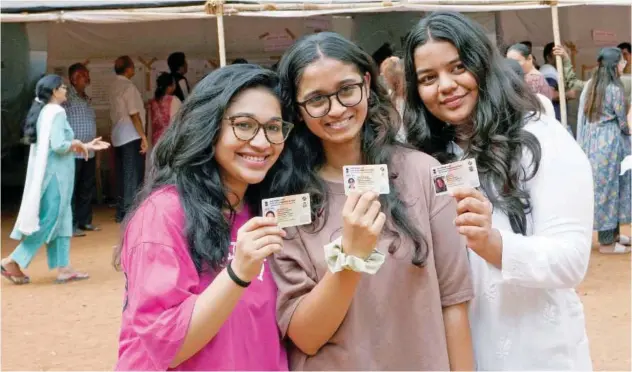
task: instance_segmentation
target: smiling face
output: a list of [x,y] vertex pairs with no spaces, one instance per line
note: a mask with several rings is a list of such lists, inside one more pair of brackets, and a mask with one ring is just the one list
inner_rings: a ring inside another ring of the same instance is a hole
[[434,116],[443,121],[455,125],[470,124],[472,114],[475,109],[478,98],[478,84],[474,75],[465,68],[454,45],[448,42],[430,40],[425,44],[416,48],[414,52],[414,61],[417,80],[417,90],[421,100],[426,107]]
[[256,136],[249,141],[244,141],[237,138],[233,129],[233,125],[239,126],[242,121],[247,121],[248,117],[256,119],[259,123],[266,124],[273,120],[278,121],[282,118],[281,108],[278,98],[268,89],[260,87],[247,89],[235,96],[224,114],[224,118],[231,117],[236,119],[232,120],[222,119],[222,126],[215,150],[215,159],[221,168],[220,172],[224,183],[227,188],[235,192],[244,191],[247,185],[260,183],[278,158],[285,144],[270,144],[265,135],[263,128],[260,128]]
[[[370,77],[362,75],[354,65],[344,63],[338,60],[325,57],[315,61],[307,66],[304,70],[297,88],[297,102],[311,101],[310,107],[300,107],[301,117],[311,132],[325,142],[335,143],[339,144],[359,140],[361,131],[368,114],[368,96],[370,84]],[[316,118],[311,116],[318,111],[309,108],[312,107],[318,108],[321,104],[330,105],[330,110],[326,115]],[[334,94],[331,98],[321,96],[331,94],[338,92],[341,99],[349,99],[349,103],[354,102],[356,96],[360,102],[350,107],[343,106]],[[365,83],[358,89],[359,83]],[[324,102],[329,98],[330,103]]]

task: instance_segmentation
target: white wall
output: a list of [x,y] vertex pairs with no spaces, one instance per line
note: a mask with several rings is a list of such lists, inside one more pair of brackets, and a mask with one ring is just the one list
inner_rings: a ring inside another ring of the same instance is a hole
[[[180,50],[192,58],[219,60],[216,20],[212,19],[136,23],[132,24],[95,24],[63,23],[51,24],[47,42],[50,61],[65,60],[114,59],[118,56],[127,54],[136,57],[165,59],[172,52]],[[266,33],[274,33],[285,32],[286,27],[297,38],[311,31],[306,27],[304,19],[294,18],[285,19],[252,17],[224,17],[226,50],[228,61],[241,56],[250,61],[269,65],[275,62],[274,57],[279,56],[280,52],[268,52],[264,50],[264,44],[260,37]],[[335,17],[331,21],[331,30],[339,32],[350,38],[351,19]]]
[[[399,52],[402,48],[401,38],[405,37],[415,24],[419,22],[425,13],[423,12],[391,12],[389,13],[363,14],[354,15],[354,29],[353,40],[368,53],[372,54],[381,46],[386,42],[390,42],[393,47]],[[484,13],[465,13],[466,15],[482,25],[489,37],[495,40],[495,24],[494,13],[490,12]]]

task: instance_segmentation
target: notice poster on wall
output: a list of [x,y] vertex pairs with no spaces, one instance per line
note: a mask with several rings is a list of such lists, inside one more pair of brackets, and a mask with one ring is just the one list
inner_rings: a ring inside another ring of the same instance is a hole
[[[110,61],[95,61],[89,63],[87,66],[90,71],[91,84],[88,93],[92,100],[92,106],[96,109],[109,109],[109,90],[116,76],[116,75],[113,69],[113,63]],[[140,63],[135,61],[135,74],[131,79],[134,84],[140,91],[142,96],[144,97],[146,88],[146,68]]]
[[305,19],[305,25],[306,33],[316,33],[326,31],[331,31],[332,25],[331,17],[325,16],[319,16],[317,17],[309,17]]
[[292,35],[286,30],[282,31],[265,33],[261,38],[263,41],[263,48],[265,52],[283,52],[291,46],[294,42]]

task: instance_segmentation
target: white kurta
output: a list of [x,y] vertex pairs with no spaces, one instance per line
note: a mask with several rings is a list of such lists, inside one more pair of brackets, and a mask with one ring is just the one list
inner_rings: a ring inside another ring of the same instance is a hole
[[[507,216],[497,210],[493,213],[493,226],[500,230],[503,239],[502,270],[497,269],[470,250],[470,263],[473,275],[476,296],[470,305],[470,318],[477,370],[592,370],[592,366],[582,304],[574,289],[583,279],[587,271],[591,249],[593,217],[593,185],[591,167],[584,153],[565,129],[553,118],[543,116],[525,125],[526,129],[538,137],[542,150],[541,164],[536,176],[527,183],[533,209],[529,217],[528,236],[513,233]],[[529,166],[531,157],[525,156],[522,166]]]

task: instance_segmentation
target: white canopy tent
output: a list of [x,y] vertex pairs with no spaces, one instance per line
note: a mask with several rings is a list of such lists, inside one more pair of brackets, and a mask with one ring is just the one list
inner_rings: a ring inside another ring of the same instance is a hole
[[[199,54],[200,49],[207,51],[209,44],[219,53],[219,61],[207,56],[208,68],[226,64],[226,40],[230,45],[241,44],[239,40],[232,39],[234,25],[244,25],[245,21],[231,23],[225,28],[224,17],[292,18],[296,20],[307,17],[360,15],[364,13],[419,12],[434,10],[454,10],[464,12],[499,12],[516,14],[516,10],[527,11],[550,8],[552,13],[548,23],[553,25],[553,37],[556,43],[560,43],[558,7],[575,7],[583,5],[631,5],[632,0],[562,0],[558,1],[536,0],[407,0],[306,0],[300,3],[294,0],[254,1],[211,0],[207,1],[181,0],[101,0],[67,1],[59,0],[41,1],[35,0],[27,1],[3,0],[0,6],[2,22],[37,23],[48,22],[54,25],[48,29],[56,35],[74,33],[75,39],[83,41],[79,47],[76,42],[66,46],[63,42],[54,46],[61,56],[67,57],[74,54],[63,51],[69,48],[82,51],[89,50],[90,38],[101,50],[82,57],[89,60],[99,57],[111,57],[123,46],[129,47],[130,39],[123,38],[119,43],[98,42],[103,33],[95,32],[98,27],[87,27],[80,24],[116,24],[117,34],[131,37],[138,34],[139,26],[152,33],[155,38],[175,50],[182,50],[191,54]],[[302,33],[296,21],[284,20],[285,30],[292,40]],[[269,33],[257,25],[263,22],[247,22],[248,32],[270,39]],[[186,40],[169,38],[169,30],[185,28],[192,30]],[[162,21],[159,29],[150,30],[140,23],[151,23]],[[213,32],[206,19],[216,18],[217,31]],[[143,63],[150,70],[152,59],[147,59]],[[339,21],[337,26],[345,28],[344,21]],[[565,113],[565,100],[562,96],[562,109]],[[217,43],[209,42],[214,33]],[[164,21],[169,21],[169,27],[164,27]],[[126,54],[130,52],[119,52],[115,55]],[[278,47],[284,46],[280,39]],[[273,35],[283,39],[283,35]]]
[[[295,37],[321,30],[335,31],[354,41],[370,53],[386,41],[396,45],[418,19],[423,11],[452,10],[464,12],[483,25],[490,37],[506,44],[532,39],[534,46],[542,46],[553,39],[552,31],[556,30],[582,48],[578,55],[582,63],[594,61],[596,45],[590,37],[593,28],[616,34],[620,42],[630,40],[631,0],[574,0],[570,1],[498,0],[306,0],[237,1],[145,0],[73,0],[28,1],[4,0],[0,3],[0,22],[21,24],[27,35],[31,52],[42,51],[48,71],[65,75],[68,65],[77,62],[89,62],[93,84],[93,102],[104,101],[104,87],[112,73],[112,60],[125,53],[134,57],[138,70],[136,83],[147,98],[151,93],[155,74],[166,70],[165,58],[173,51],[185,51],[190,64],[189,80],[195,82],[210,70],[225,62],[227,58],[245,57],[253,63],[272,64]],[[97,107],[97,126],[103,130],[109,127],[107,107]],[[6,75],[11,75],[10,55],[3,57],[3,83]],[[552,28],[557,12],[562,23]]]
[[[389,13],[402,15],[433,10],[453,10],[478,14],[494,12],[500,13],[488,27],[489,34],[507,41],[515,42],[544,34],[542,45],[551,40],[561,43],[558,6],[567,15],[573,9],[611,5],[629,6],[623,13],[623,32],[617,32],[623,40],[629,40],[630,9],[631,0],[562,0],[558,1],[536,0],[311,0],[236,1],[210,0],[84,0],[80,2],[71,0],[29,1],[3,0],[0,6],[2,22],[28,23],[29,38],[47,46],[49,70],[58,72],[61,67],[77,61],[109,61],[123,54],[136,54],[146,69],[146,92],[151,91],[151,69],[155,70],[154,62],[164,59],[171,51],[180,50],[204,64],[196,73],[201,76],[210,69],[226,63],[228,45],[234,57],[240,56],[259,63],[272,63],[295,37],[322,29],[330,29],[352,39],[362,38],[361,34],[372,25],[364,25],[362,30],[355,29],[351,17],[360,17],[364,14]],[[605,31],[612,28],[614,14],[610,13],[607,17],[593,18],[589,22],[608,22],[604,26]],[[564,27],[565,34],[572,33],[569,24],[575,21],[566,15]],[[305,27],[305,19],[326,24],[322,27]],[[523,13],[535,15],[528,18],[536,28],[524,21]],[[551,15],[545,16],[539,9],[551,9]],[[208,23],[208,18],[214,18],[218,22]],[[585,33],[575,37],[586,39]],[[258,17],[256,21],[245,17]],[[231,18],[225,25],[224,18]],[[515,40],[521,32],[524,36]],[[259,56],[253,53],[259,49]],[[244,30],[250,35],[246,38]]]

